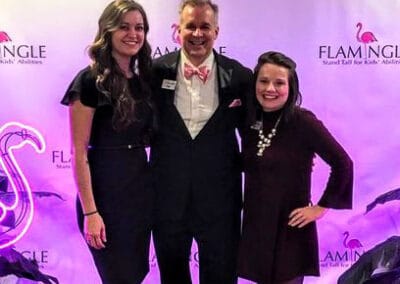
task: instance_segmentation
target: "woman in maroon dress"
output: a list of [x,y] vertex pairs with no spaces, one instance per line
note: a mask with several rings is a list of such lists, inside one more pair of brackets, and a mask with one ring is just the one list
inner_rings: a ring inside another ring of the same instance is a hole
[[[315,221],[323,216],[327,208],[350,209],[352,205],[353,164],[347,153],[312,112],[299,107],[301,100],[295,62],[283,54],[276,52],[268,52],[261,55],[255,68],[255,104],[249,107],[249,113],[243,137],[243,150],[245,170],[245,193],[242,240],[241,241],[238,272],[239,276],[263,284],[302,283],[305,275],[319,275],[318,243]],[[331,168],[330,176],[322,196],[317,204],[311,205],[311,175],[314,157],[317,153]]]

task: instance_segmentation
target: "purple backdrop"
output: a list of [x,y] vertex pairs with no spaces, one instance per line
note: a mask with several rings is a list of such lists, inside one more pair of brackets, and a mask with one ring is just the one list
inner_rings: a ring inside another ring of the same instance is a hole
[[[397,125],[395,112],[399,104],[400,76],[400,40],[398,15],[400,11],[400,2],[396,0],[379,1],[371,0],[307,0],[303,1],[277,0],[268,1],[222,0],[217,2],[220,7],[220,33],[216,45],[218,51],[235,58],[252,69],[259,54],[269,50],[280,50],[297,61],[304,106],[314,111],[348,151],[355,163],[354,209],[346,211],[330,211],[319,223],[321,268],[322,276],[318,278],[307,278],[306,283],[336,283],[336,279],[367,250],[391,236],[399,234],[399,200],[376,206],[370,213],[365,214],[366,206],[379,195],[400,187],[400,129]],[[0,88],[1,100],[0,127],[9,121],[18,121],[36,128],[44,137],[47,147],[42,155],[27,146],[15,151],[16,159],[33,191],[59,194],[33,197],[35,212],[32,224],[23,239],[16,243],[16,249],[27,257],[37,259],[43,271],[59,278],[61,283],[80,284],[84,275],[85,283],[99,283],[90,255],[78,232],[74,215],[75,188],[72,178],[69,150],[69,128],[66,108],[60,105],[59,101],[73,76],[89,62],[85,49],[94,37],[98,17],[108,1],[89,0],[85,1],[2,0],[0,11]],[[179,0],[169,1],[140,1],[148,13],[151,26],[150,39],[155,57],[176,49],[178,45],[173,40],[175,35],[173,25],[178,20],[177,7]],[[324,187],[329,169],[317,158],[313,176],[313,200],[317,201]],[[151,271],[144,284],[159,283],[158,268],[152,251],[150,258]],[[197,254],[195,245],[191,259],[192,271],[197,284]],[[0,226],[0,233],[6,229]],[[242,284],[251,282],[241,280]]]

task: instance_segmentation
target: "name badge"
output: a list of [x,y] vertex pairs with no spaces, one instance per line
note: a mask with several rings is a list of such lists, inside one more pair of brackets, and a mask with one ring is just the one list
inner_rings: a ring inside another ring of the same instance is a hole
[[171,90],[175,90],[175,89],[177,82],[175,80],[171,80],[165,79],[162,81],[162,85],[161,88],[164,89]]

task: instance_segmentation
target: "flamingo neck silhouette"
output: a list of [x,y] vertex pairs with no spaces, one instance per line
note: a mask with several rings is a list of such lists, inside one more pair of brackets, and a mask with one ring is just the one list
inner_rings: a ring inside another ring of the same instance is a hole
[[[19,232],[10,239],[5,242],[0,242],[0,249],[10,246],[20,240],[27,231],[32,221],[34,208],[33,200],[30,186],[18,164],[14,156],[13,151],[21,148],[26,145],[30,145],[39,153],[43,153],[45,150],[45,144],[44,139],[40,133],[35,129],[29,126],[16,122],[8,122],[0,128],[0,164],[4,170],[12,187],[12,190],[15,197],[11,204],[0,202],[0,222],[5,219],[8,211],[14,210],[20,205],[24,204],[25,200],[21,200],[20,193],[25,193],[28,203],[29,210],[25,207],[22,214],[22,218],[28,215],[23,227]],[[19,138],[20,142],[12,145],[8,144],[14,140],[13,138]],[[19,130],[15,130],[16,127]]]
[[343,241],[343,245],[346,249],[347,247],[348,249],[347,240],[349,236],[349,232],[346,231],[343,235],[345,236]]
[[358,29],[356,36],[358,42],[362,42],[360,35],[362,27],[362,23],[358,22],[356,26]]

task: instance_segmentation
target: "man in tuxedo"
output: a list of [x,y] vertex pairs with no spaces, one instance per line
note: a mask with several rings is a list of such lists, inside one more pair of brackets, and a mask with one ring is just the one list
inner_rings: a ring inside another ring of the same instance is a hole
[[237,282],[236,271],[237,246],[240,234],[240,215],[242,202],[241,189],[241,165],[238,143],[235,132],[244,122],[244,106],[251,87],[251,71],[234,60],[218,54],[214,51],[213,46],[219,32],[218,21],[218,7],[209,0],[187,0],[182,2],[180,12],[179,34],[182,47],[179,51],[168,54],[155,60],[153,64],[153,95],[159,114],[159,126],[152,145],[150,162],[153,169],[156,196],[155,213],[155,223],[153,235],[162,284],[184,284],[191,283],[189,264],[190,251],[193,239],[198,243],[201,284],[228,284]]

